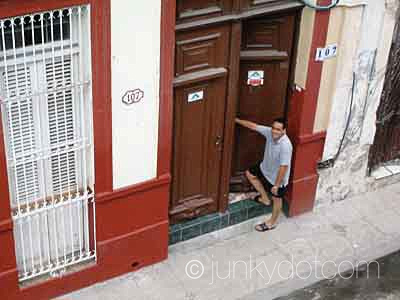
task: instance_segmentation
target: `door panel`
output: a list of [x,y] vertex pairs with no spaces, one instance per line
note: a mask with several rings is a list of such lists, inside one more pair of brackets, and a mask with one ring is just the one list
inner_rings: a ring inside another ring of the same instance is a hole
[[[284,117],[285,115],[289,76],[289,71],[294,31],[294,16],[267,18],[251,20],[244,24],[240,68],[239,93],[238,116],[243,119],[270,126],[275,118]],[[235,146],[233,160],[231,191],[246,191],[249,187],[244,178],[243,172],[263,158],[265,139],[258,134],[237,125],[235,133]],[[264,71],[264,82],[258,86],[248,85],[248,71]]]
[[240,0],[240,5],[242,10],[259,8],[263,6],[264,5],[272,4],[276,4],[280,2],[284,2],[281,0]]
[[243,35],[242,50],[253,50],[257,49],[262,50],[269,50],[284,51],[290,55],[293,41],[294,25],[294,15],[287,16],[265,17],[262,18],[251,19],[243,24]]
[[277,50],[280,49],[284,49],[286,45],[282,45],[286,40],[281,31],[285,29],[281,25],[285,23],[285,18],[274,18],[272,19],[259,19],[247,21],[244,25],[244,31],[243,38],[242,49],[273,49]]
[[213,17],[219,16],[228,13],[232,10],[232,0],[177,0],[177,23],[196,20]]
[[[170,210],[171,222],[195,217],[215,211],[218,207],[218,192],[220,179],[223,135],[223,125],[225,106],[225,95],[226,77],[192,84],[175,89],[174,110],[174,150],[172,196]],[[198,94],[197,98],[192,95]]]
[[181,75],[217,67],[227,67],[229,58],[225,52],[229,45],[229,26],[224,25],[205,29],[201,29],[177,34],[176,51],[175,76],[179,76]]

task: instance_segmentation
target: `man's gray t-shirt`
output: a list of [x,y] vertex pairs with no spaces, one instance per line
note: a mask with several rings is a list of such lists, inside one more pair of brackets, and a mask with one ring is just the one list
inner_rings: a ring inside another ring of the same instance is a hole
[[263,160],[260,165],[260,168],[263,174],[270,183],[274,185],[278,174],[279,169],[281,165],[288,166],[287,171],[282,181],[281,185],[286,186],[288,183],[290,173],[292,152],[293,148],[291,142],[286,134],[282,136],[278,141],[274,141],[272,137],[271,127],[263,126],[259,125],[256,127],[256,131],[263,135],[266,139],[265,151]]

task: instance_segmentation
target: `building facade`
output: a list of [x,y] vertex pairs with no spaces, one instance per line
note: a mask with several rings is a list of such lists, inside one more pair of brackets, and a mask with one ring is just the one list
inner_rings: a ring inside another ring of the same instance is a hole
[[[367,173],[369,148],[374,142],[376,115],[384,84],[386,67],[397,17],[397,1],[343,0],[333,9],[319,10],[305,6],[302,0],[229,0],[213,1],[159,0],[153,1],[103,0],[14,1],[0,0],[0,91],[1,111],[0,134],[0,284],[0,296],[5,299],[50,298],[167,259],[172,227],[213,214],[224,217],[229,213],[229,193],[246,191],[248,185],[243,179],[243,170],[260,158],[264,141],[233,126],[236,116],[267,124],[277,117],[284,116],[288,122],[288,133],[294,145],[291,177],[287,201],[287,215],[293,216],[367,190],[374,178]],[[244,220],[231,218],[227,225]],[[328,5],[331,1],[318,1],[318,5]]]

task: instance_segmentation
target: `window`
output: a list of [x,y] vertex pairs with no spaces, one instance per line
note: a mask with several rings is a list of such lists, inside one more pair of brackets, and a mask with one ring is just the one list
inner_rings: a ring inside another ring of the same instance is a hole
[[[15,48],[21,48],[29,46],[42,44],[42,42],[47,43],[52,41],[68,40],[70,37],[70,26],[69,10],[67,9],[51,12],[44,12],[46,13],[8,19],[4,21],[4,38],[0,36],[0,51],[12,49],[15,42]],[[62,26],[59,25],[62,21]],[[14,28],[12,31],[12,24]],[[42,28],[43,30],[43,36],[42,33]],[[5,42],[3,43],[3,38]]]
[[21,281],[67,266],[71,262],[93,257],[90,244],[89,210],[94,199],[93,182],[93,156],[91,80],[90,29],[90,15],[89,6],[78,6],[0,20],[0,99],[6,149],[11,205],[14,222],[17,259]]

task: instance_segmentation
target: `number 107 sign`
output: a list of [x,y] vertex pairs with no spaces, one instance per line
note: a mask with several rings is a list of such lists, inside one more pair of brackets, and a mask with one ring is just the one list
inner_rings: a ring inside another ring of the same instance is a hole
[[317,48],[316,59],[316,61],[324,61],[324,60],[329,58],[334,57],[337,55],[337,46],[335,43],[334,45],[330,45],[324,48]]

